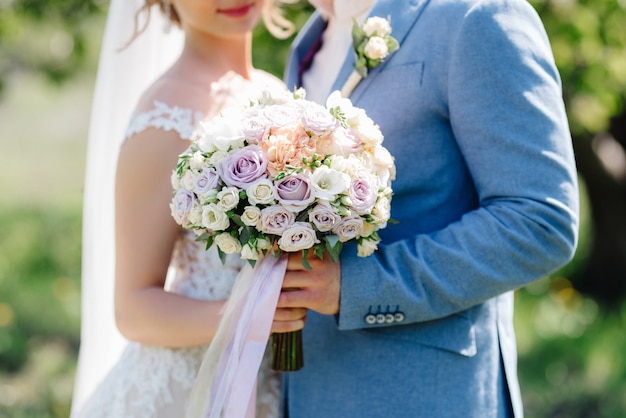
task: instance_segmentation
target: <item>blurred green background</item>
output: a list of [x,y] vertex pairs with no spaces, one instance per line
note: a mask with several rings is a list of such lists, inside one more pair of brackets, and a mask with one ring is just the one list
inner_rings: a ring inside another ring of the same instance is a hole
[[[100,43],[108,2],[92,0],[0,0],[0,417],[68,417],[79,338],[80,309],[81,208],[87,125]],[[626,160],[626,0],[536,0],[532,2],[545,24],[562,78],[581,182],[582,216],[580,245],[574,260],[560,271],[516,293],[516,328],[518,339],[520,380],[527,417],[593,417],[626,418]],[[281,76],[290,39],[277,42],[261,27],[255,33],[255,65]],[[301,1],[286,7],[286,13],[300,28],[312,8]]]

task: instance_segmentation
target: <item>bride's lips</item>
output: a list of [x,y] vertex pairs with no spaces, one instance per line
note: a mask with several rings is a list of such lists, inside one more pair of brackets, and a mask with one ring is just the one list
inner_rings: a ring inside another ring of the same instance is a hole
[[226,15],[230,17],[242,17],[247,15],[250,10],[254,7],[254,3],[250,3],[245,5],[236,7],[218,9],[217,11],[218,13]]

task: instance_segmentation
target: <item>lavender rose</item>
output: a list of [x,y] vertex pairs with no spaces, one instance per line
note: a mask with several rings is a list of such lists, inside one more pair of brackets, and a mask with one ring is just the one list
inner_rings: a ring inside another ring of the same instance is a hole
[[261,210],[261,217],[257,226],[257,227],[261,232],[269,234],[280,235],[291,225],[295,222],[295,215],[282,206],[274,205]]
[[377,182],[365,173],[359,173],[359,176],[353,180],[349,188],[348,195],[350,199],[352,208],[359,214],[365,214],[370,213],[376,202],[377,194],[376,186]]
[[219,183],[219,177],[215,169],[211,168],[204,168],[194,179],[193,186],[193,190],[197,195],[202,196],[206,194],[210,191],[216,189]]
[[261,148],[256,145],[251,145],[241,149],[232,152],[218,164],[217,168],[220,176],[226,185],[245,189],[251,184],[262,178],[267,177],[266,170],[268,162],[267,157]]
[[299,212],[303,210],[312,203],[315,198],[314,190],[310,180],[306,176],[299,174],[293,174],[283,178],[275,183],[274,194],[279,203],[287,209],[293,212]]
[[194,204],[194,198],[193,194],[189,191],[185,189],[179,189],[176,193],[172,200],[170,204],[171,214],[178,224],[185,226],[188,222],[188,218]]
[[312,228],[309,223],[303,222],[296,222],[288,228],[285,231],[278,241],[278,245],[281,250],[288,252],[295,252],[313,247],[315,244],[320,242],[317,238],[315,232]]

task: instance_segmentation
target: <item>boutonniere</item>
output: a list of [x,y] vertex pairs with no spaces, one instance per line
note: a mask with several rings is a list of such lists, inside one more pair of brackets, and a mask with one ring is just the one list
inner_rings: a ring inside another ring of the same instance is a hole
[[392,30],[389,19],[374,16],[369,18],[361,25],[354,19],[352,34],[353,42],[353,47],[356,57],[354,65],[355,69],[346,82],[341,90],[342,96],[348,97],[362,78],[367,77],[369,70],[374,68],[381,64],[388,56],[399,48],[399,43],[391,34]]

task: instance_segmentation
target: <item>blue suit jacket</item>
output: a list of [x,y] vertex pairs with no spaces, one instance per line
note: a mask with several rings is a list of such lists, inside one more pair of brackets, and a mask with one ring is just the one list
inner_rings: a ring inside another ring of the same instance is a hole
[[[285,376],[285,397],[289,418],[314,417],[486,417],[507,416],[509,399],[516,417],[522,416],[522,404],[517,380],[512,291],[549,274],[571,259],[577,242],[578,216],[578,191],[574,159],[558,74],[544,29],[533,8],[523,0],[379,0],[370,15],[391,18],[393,34],[400,42],[400,49],[359,83],[350,99],[382,127],[386,146],[395,158],[398,176],[393,185],[392,217],[400,222],[381,231],[382,242],[378,251],[368,258],[357,258],[354,246],[345,246],[341,259],[342,275],[340,314],[336,317],[310,313],[304,331],[305,368]],[[325,25],[316,13],[294,42],[286,76],[288,87],[297,83],[297,64]],[[334,86],[339,90],[351,72],[354,58],[350,51]]]

